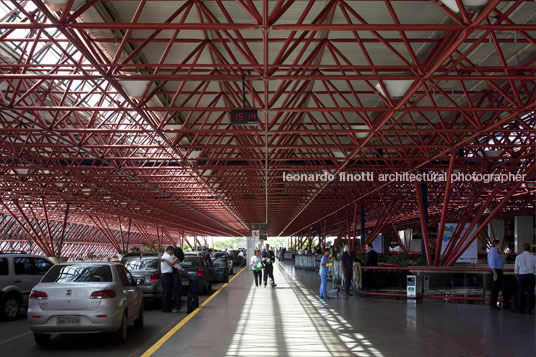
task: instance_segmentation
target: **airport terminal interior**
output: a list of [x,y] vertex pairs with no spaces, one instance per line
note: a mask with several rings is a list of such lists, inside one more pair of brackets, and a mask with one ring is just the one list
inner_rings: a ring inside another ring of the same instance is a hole
[[536,356],[535,280],[536,263],[536,1],[525,0],[0,0],[0,351],[3,356],[177,356],[200,357],[237,356]]

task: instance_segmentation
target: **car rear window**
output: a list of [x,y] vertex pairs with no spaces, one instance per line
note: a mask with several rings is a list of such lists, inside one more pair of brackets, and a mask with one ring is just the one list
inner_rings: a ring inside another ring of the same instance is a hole
[[224,258],[217,258],[213,263],[214,266],[226,266],[226,262]]
[[86,264],[75,264],[71,265],[56,265],[51,268],[41,281],[43,283],[49,283],[56,282],[65,283],[88,282],[112,282],[113,280],[111,270],[108,265]]
[[8,270],[8,259],[6,258],[0,258],[0,275],[8,275],[9,271]]
[[151,270],[158,269],[159,260],[154,258],[148,259],[130,258],[125,261],[124,264],[128,270]]
[[182,263],[181,263],[183,267],[199,266],[200,264],[199,258],[197,257],[190,257],[186,256]]

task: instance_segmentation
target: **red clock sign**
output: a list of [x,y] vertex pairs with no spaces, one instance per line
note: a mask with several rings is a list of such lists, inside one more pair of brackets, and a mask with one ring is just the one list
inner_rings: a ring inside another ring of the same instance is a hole
[[231,124],[234,125],[256,125],[258,121],[257,110],[231,110]]

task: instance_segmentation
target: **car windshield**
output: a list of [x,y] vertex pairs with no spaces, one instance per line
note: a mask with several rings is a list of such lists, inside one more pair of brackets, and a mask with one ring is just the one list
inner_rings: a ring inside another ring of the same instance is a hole
[[132,258],[130,258],[124,262],[124,265],[130,270],[153,270],[158,269],[158,266],[159,260],[154,258],[148,259]]
[[89,282],[113,282],[111,271],[109,265],[87,264],[74,264],[72,265],[56,265],[51,268],[41,281],[43,283],[51,283],[55,282],[64,283]]
[[192,257],[186,256],[182,263],[181,263],[183,267],[199,266],[200,265],[198,257]]
[[234,257],[238,255],[239,251],[229,251],[228,254],[232,257]]

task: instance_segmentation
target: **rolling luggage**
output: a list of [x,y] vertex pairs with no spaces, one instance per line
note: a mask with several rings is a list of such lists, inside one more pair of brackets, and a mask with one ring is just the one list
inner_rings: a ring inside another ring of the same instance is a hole
[[198,295],[200,292],[200,286],[199,281],[197,277],[191,277],[189,280],[189,290],[187,296],[187,312],[188,314],[192,312],[198,307],[199,307],[199,299]]
[[198,296],[190,293],[188,293],[187,296],[187,312],[188,314],[192,313],[195,309],[199,307],[199,300]]

